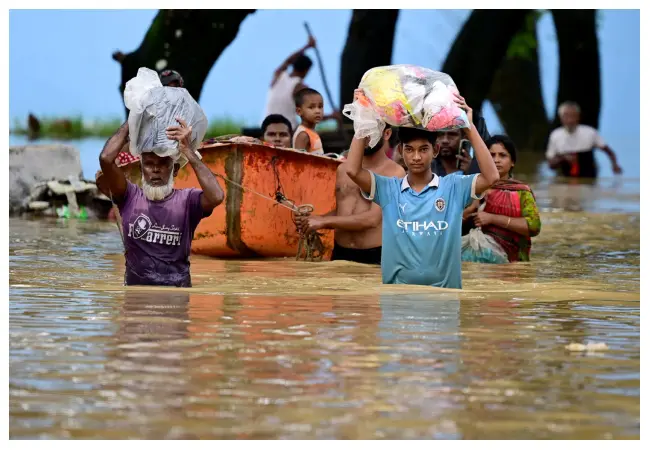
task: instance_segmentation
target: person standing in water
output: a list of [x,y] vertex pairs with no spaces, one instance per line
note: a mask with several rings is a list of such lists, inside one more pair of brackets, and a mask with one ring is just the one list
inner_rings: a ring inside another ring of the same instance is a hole
[[128,122],[124,123],[106,143],[99,158],[105,185],[112,200],[117,206],[121,215],[125,250],[125,285],[149,285],[191,287],[189,254],[194,232],[200,221],[211,214],[214,208],[224,201],[224,193],[213,174],[192,149],[190,144],[191,130],[182,119],[178,118],[179,126],[167,127],[166,134],[168,139],[178,141],[179,151],[188,161],[194,171],[202,189],[174,189],[174,178],[178,173],[180,166],[170,157],[161,157],[152,152],[143,152],[140,160],[142,175],[142,188],[128,181],[116,162],[117,153],[128,143]]
[[[382,212],[380,206],[363,197],[358,187],[347,174],[345,164],[340,164],[337,169],[336,180],[336,209],[322,216],[300,216],[296,218],[299,228],[302,232],[326,229],[334,229],[335,244],[331,260],[344,260],[368,264],[380,264],[382,249]],[[384,130],[381,141],[374,147],[366,147],[363,154],[362,168],[387,177],[403,177],[405,173],[401,166],[387,157],[386,153],[392,134],[391,126]]]
[[578,103],[568,101],[561,104],[558,109],[558,113],[562,126],[554,130],[550,135],[546,155],[550,168],[556,170],[562,175],[566,177],[597,178],[598,168],[595,160],[594,147],[603,150],[609,157],[612,165],[612,169],[615,174],[622,174],[622,169],[618,164],[616,156],[612,149],[607,145],[596,129],[587,125],[580,124],[580,108]]
[[[463,261],[478,262],[494,262],[503,263],[530,260],[531,238],[538,235],[541,229],[541,222],[534,195],[530,187],[524,183],[513,178],[512,172],[517,160],[517,153],[515,145],[509,137],[502,135],[494,135],[486,143],[501,178],[486,192],[483,200],[476,200],[463,212],[463,220],[480,229],[487,236],[491,237],[499,248],[499,254],[504,253],[507,259],[497,258],[489,254],[478,253],[467,245],[460,256]],[[463,243],[469,242],[470,236],[464,236]]]
[[[467,112],[470,128],[465,131],[475,151],[481,173],[473,175],[462,175],[455,173],[441,178],[432,172],[431,165],[433,158],[437,156],[434,133],[414,128],[400,128],[398,132],[399,150],[408,169],[407,177],[385,177],[362,168],[364,141],[354,137],[346,164],[346,173],[361,189],[368,200],[372,200],[382,208],[382,258],[381,262],[382,280],[384,284],[410,284],[461,289],[461,236],[462,212],[472,199],[478,199],[500,177],[494,162],[472,120],[472,111],[461,96],[456,96],[457,105]],[[354,97],[363,95],[363,91],[357,90]]]

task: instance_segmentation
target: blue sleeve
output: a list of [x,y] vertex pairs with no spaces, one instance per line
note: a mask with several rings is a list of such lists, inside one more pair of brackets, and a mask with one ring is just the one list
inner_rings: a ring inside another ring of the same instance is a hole
[[371,177],[371,192],[369,193],[361,192],[363,197],[376,203],[382,208],[386,205],[390,203],[394,195],[395,178],[387,177],[375,174],[369,170]]
[[465,175],[458,175],[452,174],[455,186],[456,200],[462,202],[463,208],[469,205],[472,201],[481,199],[484,196],[476,196],[475,189],[476,180],[479,174]]

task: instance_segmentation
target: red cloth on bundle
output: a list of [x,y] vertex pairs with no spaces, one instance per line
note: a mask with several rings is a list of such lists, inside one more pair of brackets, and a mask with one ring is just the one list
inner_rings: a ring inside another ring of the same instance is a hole
[[135,156],[128,152],[120,152],[117,157],[115,162],[118,167],[122,167],[127,165],[133,162],[139,161],[140,160],[139,156]]

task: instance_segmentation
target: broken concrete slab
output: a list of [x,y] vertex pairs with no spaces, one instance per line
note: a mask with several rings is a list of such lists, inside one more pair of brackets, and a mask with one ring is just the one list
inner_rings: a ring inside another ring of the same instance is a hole
[[9,150],[10,155],[9,160],[9,202],[10,212],[18,212],[23,206],[24,202],[30,195],[33,187],[40,182],[45,182],[55,179],[67,179],[71,176],[75,179],[82,178],[82,171],[79,151],[74,146],[59,144],[12,146]]

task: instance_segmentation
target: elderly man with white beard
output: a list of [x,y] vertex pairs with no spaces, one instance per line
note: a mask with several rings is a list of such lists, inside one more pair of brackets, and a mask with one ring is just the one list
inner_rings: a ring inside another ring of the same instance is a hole
[[181,167],[170,157],[161,157],[152,152],[143,152],[141,158],[142,188],[128,181],[115,161],[119,152],[128,141],[128,123],[124,123],[105,145],[100,156],[100,164],[102,171],[101,190],[107,192],[121,212],[125,251],[125,285],[149,285],[191,287],[189,254],[194,232],[199,222],[210,215],[215,207],[223,202],[224,194],[216,178],[190,147],[191,130],[182,119],[177,119],[179,125],[166,128],[167,139],[179,141],[179,152],[186,158],[194,171],[202,189],[174,189],[174,178]]

